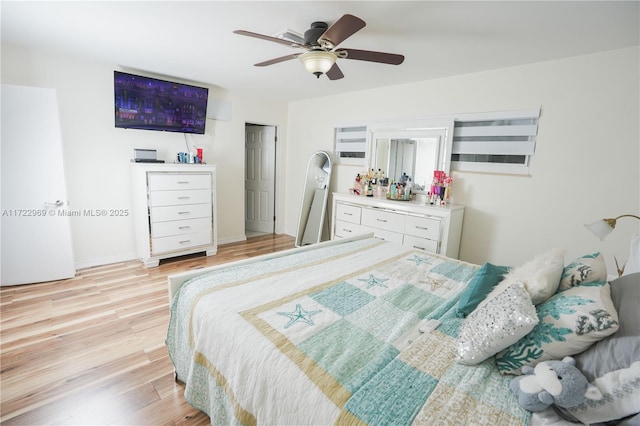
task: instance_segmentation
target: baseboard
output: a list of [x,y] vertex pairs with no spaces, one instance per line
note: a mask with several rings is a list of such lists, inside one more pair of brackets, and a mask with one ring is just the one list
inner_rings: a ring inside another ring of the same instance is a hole
[[[85,261],[79,261],[75,263],[76,270],[84,269],[93,267],[106,265],[121,262],[133,260],[137,259],[136,253],[130,253],[106,258],[83,260]],[[239,242],[246,241],[247,239],[245,235],[239,235],[241,236],[236,236],[221,238],[218,239],[218,245],[221,245]]]
[[230,244],[231,243],[246,241],[247,239],[245,235],[240,235],[242,236],[237,236],[221,238],[218,239],[218,245]]
[[84,269],[93,267],[100,266],[122,262],[138,259],[136,253],[129,253],[105,258],[93,259],[75,262],[75,266],[76,270]]

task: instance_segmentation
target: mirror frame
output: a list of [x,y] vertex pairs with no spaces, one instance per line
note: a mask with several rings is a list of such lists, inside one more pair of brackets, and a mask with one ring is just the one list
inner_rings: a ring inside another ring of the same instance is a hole
[[439,148],[437,170],[443,170],[448,174],[450,173],[452,145],[454,129],[454,123],[453,119],[421,119],[417,120],[406,120],[373,124],[367,128],[367,157],[366,164],[371,169],[381,168],[376,164],[377,158],[377,139],[383,138],[392,139],[427,138],[435,136],[442,137]]
[[[310,157],[307,164],[306,174],[305,178],[295,243],[295,247],[318,243],[322,241],[323,236],[329,235],[326,219],[326,215],[329,187],[331,181],[332,163],[331,157],[327,151],[316,151]],[[321,181],[318,180],[318,173],[324,174]]]

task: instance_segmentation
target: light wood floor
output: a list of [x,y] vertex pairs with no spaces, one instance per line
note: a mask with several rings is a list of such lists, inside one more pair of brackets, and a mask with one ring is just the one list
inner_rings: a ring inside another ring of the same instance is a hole
[[217,256],[190,258],[163,264],[156,268],[145,269],[139,261],[131,261],[81,270],[69,280],[0,288],[0,392],[0,421],[2,425],[103,424],[136,425],[209,424],[209,418],[203,413],[190,407],[183,399],[183,386],[174,381],[173,369],[164,343],[169,319],[167,275],[191,269],[218,264],[294,247],[294,238],[286,235],[266,235],[248,239],[244,242],[219,246]]

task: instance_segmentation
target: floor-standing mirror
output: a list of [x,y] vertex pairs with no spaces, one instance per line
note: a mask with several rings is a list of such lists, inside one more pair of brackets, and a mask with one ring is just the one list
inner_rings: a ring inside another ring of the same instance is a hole
[[326,220],[325,220],[328,195],[332,164],[331,159],[328,153],[323,151],[316,151],[309,159],[305,178],[299,220],[296,238],[295,246],[302,246],[320,242],[322,238]]

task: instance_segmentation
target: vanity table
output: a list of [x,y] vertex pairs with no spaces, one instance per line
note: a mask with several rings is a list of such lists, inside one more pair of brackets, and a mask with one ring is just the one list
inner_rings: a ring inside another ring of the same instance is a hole
[[429,252],[445,255],[452,258],[458,258],[464,211],[464,206],[449,205],[444,207],[425,205],[423,201],[399,201],[341,193],[334,193],[332,209],[332,239],[346,237],[362,233],[372,232],[376,238],[392,241]]

